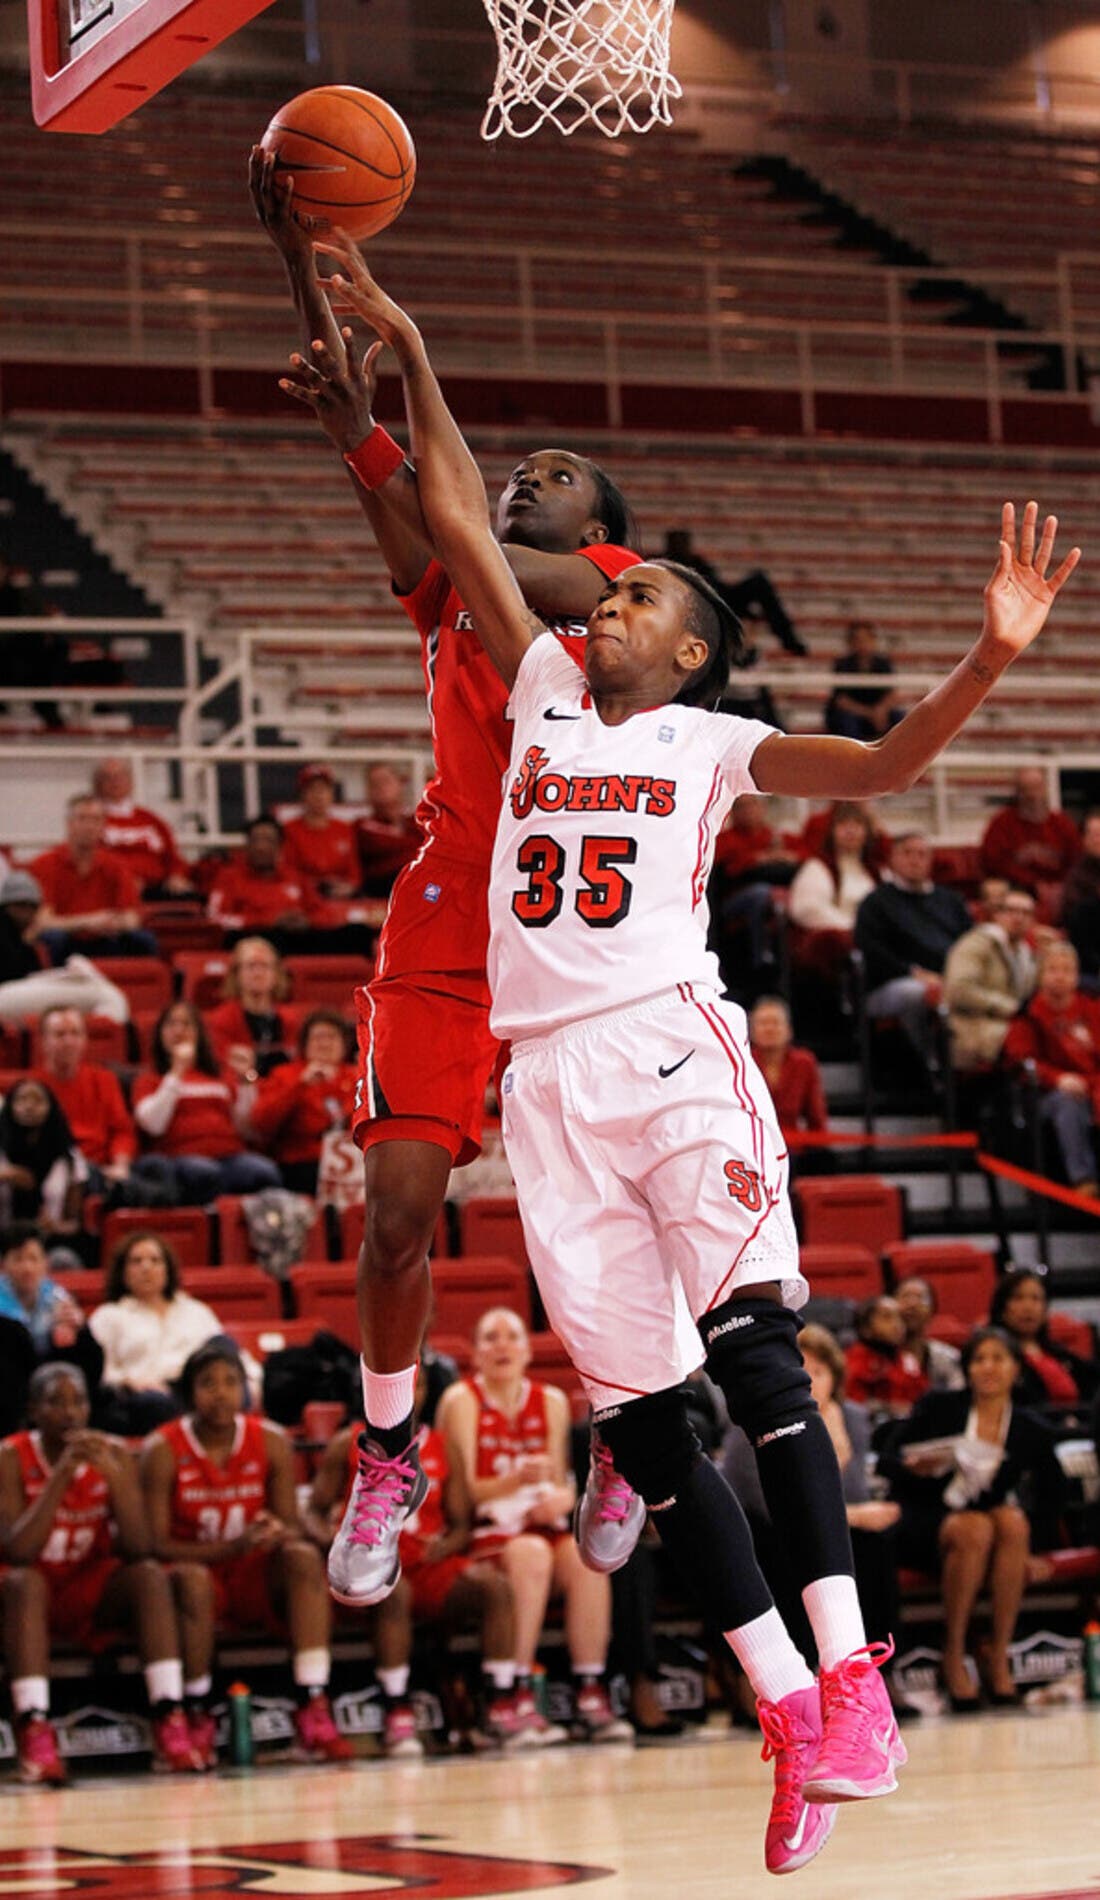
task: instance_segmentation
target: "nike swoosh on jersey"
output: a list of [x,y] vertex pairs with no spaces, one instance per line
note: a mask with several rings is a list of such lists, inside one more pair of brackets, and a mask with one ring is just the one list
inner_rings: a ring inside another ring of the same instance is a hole
[[694,1054],[694,1050],[690,1050],[679,1061],[667,1067],[661,1065],[658,1069],[659,1076],[663,1079],[667,1079],[683,1066]]
[[562,714],[553,708],[545,709],[543,716],[545,720],[556,721],[573,721],[578,720],[582,715],[576,715]]

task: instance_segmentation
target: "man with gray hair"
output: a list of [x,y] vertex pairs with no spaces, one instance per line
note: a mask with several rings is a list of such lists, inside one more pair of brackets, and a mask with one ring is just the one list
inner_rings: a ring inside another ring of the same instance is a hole
[[932,883],[932,844],[925,834],[915,830],[900,835],[891,846],[889,865],[879,885],[863,900],[856,915],[855,942],[864,959],[867,990],[867,1012],[872,1019],[895,1018],[929,1073],[938,1067],[937,1013],[943,994],[942,974],[950,947],[969,929],[971,920],[963,899],[955,892]]

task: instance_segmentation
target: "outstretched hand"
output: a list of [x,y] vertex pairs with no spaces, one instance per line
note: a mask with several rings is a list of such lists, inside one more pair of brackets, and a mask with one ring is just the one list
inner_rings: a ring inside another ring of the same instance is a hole
[[253,146],[250,151],[248,176],[250,197],[259,222],[287,262],[313,266],[313,242],[320,234],[330,229],[329,222],[296,209],[294,203],[294,180],[293,175],[279,172],[277,154],[263,150],[263,146]]
[[369,270],[358,248],[342,229],[336,228],[326,240],[314,240],[314,251],[332,259],[340,268],[321,282],[336,313],[355,313],[367,322],[382,341],[396,348],[403,342],[416,336],[416,328],[408,314],[380,288]]
[[311,407],[340,454],[351,454],[374,428],[373,406],[377,383],[376,362],[385,346],[381,340],[374,341],[360,360],[350,327],[341,328],[342,353],[335,356],[321,340],[311,342],[312,361],[308,362],[298,351],[289,358],[294,375],[280,379],[280,386],[287,394]]
[[1058,518],[1047,516],[1036,548],[1038,504],[1030,500],[1025,508],[1017,550],[1015,508],[1009,501],[1002,508],[1000,551],[997,565],[984,591],[983,635],[992,639],[1015,655],[1025,650],[1040,633],[1055,599],[1080,559],[1081,549],[1074,546],[1049,578],[1046,572],[1052,558]]

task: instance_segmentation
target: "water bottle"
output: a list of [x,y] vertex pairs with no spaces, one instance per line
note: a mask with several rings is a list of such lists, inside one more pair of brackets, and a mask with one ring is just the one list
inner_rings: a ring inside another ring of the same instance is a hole
[[250,1689],[245,1683],[235,1682],[229,1686],[227,1691],[229,1715],[229,1738],[230,1758],[233,1764],[239,1766],[250,1766],[254,1760],[254,1748],[252,1728],[252,1705]]
[[1086,1698],[1090,1701],[1100,1701],[1100,1623],[1091,1620],[1085,1627],[1083,1633],[1083,1660]]

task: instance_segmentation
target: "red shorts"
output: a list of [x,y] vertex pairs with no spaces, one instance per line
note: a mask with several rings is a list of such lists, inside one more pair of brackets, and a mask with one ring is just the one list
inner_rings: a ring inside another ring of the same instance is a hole
[[411,1567],[406,1566],[404,1571],[411,1590],[411,1609],[414,1617],[423,1620],[435,1620],[443,1614],[449,1594],[478,1559],[467,1553],[455,1553],[437,1562]]
[[486,1087],[492,1075],[499,1047],[488,1028],[489,994],[485,970],[488,927],[485,867],[472,868],[431,854],[430,850],[402,873],[395,886],[381,940],[374,980],[355,992],[361,1070],[352,1125],[355,1140],[362,1149],[387,1140],[427,1141],[445,1148],[459,1165],[472,1160],[479,1151]]
[[68,1577],[47,1576],[50,1636],[64,1639],[66,1643],[85,1648],[94,1648],[110,1642],[118,1632],[98,1622],[99,1612],[105,1590],[112,1579],[123,1568],[122,1559],[109,1555],[80,1566]]
[[270,1584],[270,1569],[274,1552],[270,1550],[255,1549],[225,1563],[212,1566],[215,1619],[219,1629],[234,1631],[259,1628],[273,1634],[282,1634],[284,1625],[272,1602]]

